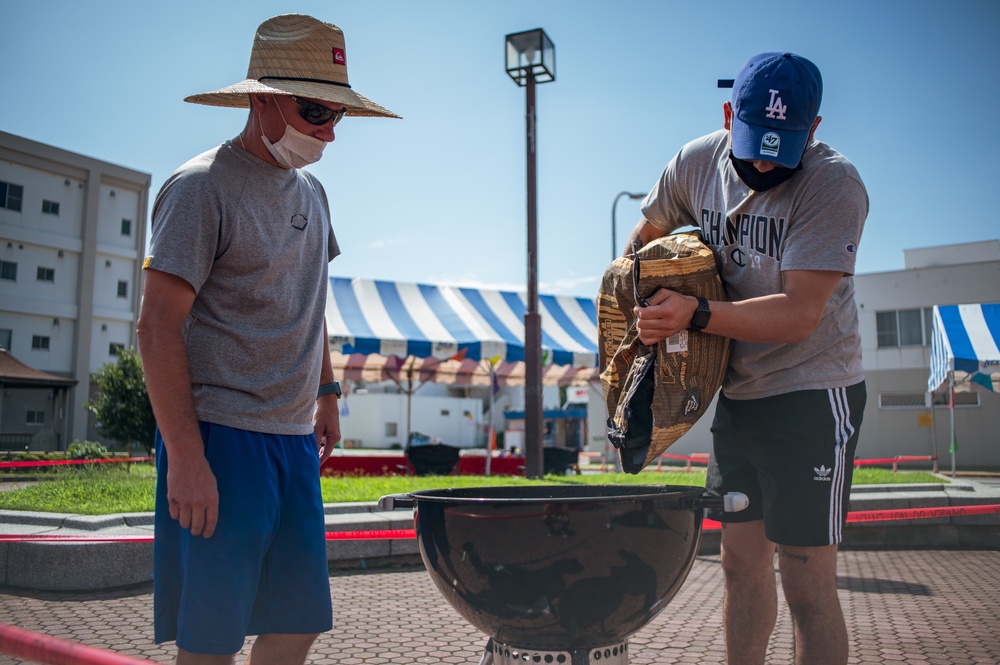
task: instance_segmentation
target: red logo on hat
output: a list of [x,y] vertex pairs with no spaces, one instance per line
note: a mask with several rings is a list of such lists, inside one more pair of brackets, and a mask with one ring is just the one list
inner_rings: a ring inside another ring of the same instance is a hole
[[332,48],[333,60],[335,64],[342,65],[346,65],[346,54],[344,49],[334,47]]

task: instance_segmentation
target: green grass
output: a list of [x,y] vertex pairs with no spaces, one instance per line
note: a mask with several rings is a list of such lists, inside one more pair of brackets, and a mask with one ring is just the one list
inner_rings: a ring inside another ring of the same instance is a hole
[[152,511],[155,500],[155,470],[151,465],[135,464],[128,470],[120,469],[79,467],[62,471],[22,489],[0,492],[0,509],[94,515]]
[[[63,471],[23,489],[0,492],[0,509],[11,510],[96,515],[136,512],[150,512],[154,509],[155,493],[155,469],[149,464],[133,464],[129,470],[102,468],[77,468]],[[512,486],[539,483],[694,485],[703,486],[705,482],[705,470],[688,471],[644,472],[638,475],[620,474],[592,474],[565,476],[549,476],[539,482],[508,476],[463,476],[429,477],[380,476],[320,479],[324,503],[374,502],[383,495],[451,487]],[[904,472],[894,473],[890,470],[864,467],[854,471],[854,484],[945,483],[949,481],[927,472]]]

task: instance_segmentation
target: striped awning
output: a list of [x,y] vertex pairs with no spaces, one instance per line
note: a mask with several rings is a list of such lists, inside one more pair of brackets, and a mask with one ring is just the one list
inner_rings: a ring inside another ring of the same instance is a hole
[[[331,277],[327,303],[326,318],[332,349],[347,354],[446,359],[494,360],[512,363],[524,360],[524,328],[525,298],[523,294],[506,291],[335,277]],[[543,363],[581,367],[595,367],[597,363],[597,315],[593,299],[570,296],[539,295],[539,308],[542,324]]]
[[[525,382],[525,366],[523,362],[498,361],[494,366],[487,360],[474,361],[468,358],[463,360],[385,356],[377,354],[354,354],[346,355],[333,350],[331,357],[334,373],[341,380],[372,382],[391,381],[407,388],[411,385],[430,382],[456,385],[489,387],[523,386]],[[561,386],[582,386],[599,380],[599,370],[595,367],[581,367],[553,365],[547,365],[542,368],[542,385]]]
[[1000,304],[966,304],[933,307],[934,322],[932,334],[931,363],[928,385],[928,391],[935,391],[944,386],[953,371],[955,391],[987,390],[1000,393]]

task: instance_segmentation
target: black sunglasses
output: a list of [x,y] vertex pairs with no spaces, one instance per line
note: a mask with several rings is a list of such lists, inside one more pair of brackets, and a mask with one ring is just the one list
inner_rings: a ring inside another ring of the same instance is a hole
[[334,126],[338,124],[342,118],[346,115],[347,109],[345,108],[337,110],[324,106],[296,96],[292,96],[293,100],[298,104],[300,116],[305,120],[311,124],[319,126],[331,121]]

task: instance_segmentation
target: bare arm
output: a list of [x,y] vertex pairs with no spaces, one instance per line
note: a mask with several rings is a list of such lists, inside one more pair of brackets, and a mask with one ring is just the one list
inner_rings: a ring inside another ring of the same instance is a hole
[[[827,303],[843,273],[832,271],[784,271],[782,275],[782,292],[736,302],[710,302],[711,318],[704,332],[755,343],[783,343],[801,341],[813,332],[821,319]],[[667,289],[660,289],[649,298],[650,307],[636,308],[639,337],[645,344],[654,344],[688,327],[697,305],[697,298],[683,295]]]
[[623,252],[623,256],[631,255],[631,248],[633,243],[637,243],[641,247],[653,240],[666,236],[668,232],[655,226],[643,218],[637,224],[630,235]]
[[[339,400],[336,395],[331,394],[318,398],[316,411],[314,415],[314,431],[319,447],[320,465],[329,458],[334,446],[341,438],[339,418]],[[329,351],[329,339],[327,326],[324,320],[323,335],[323,354],[320,384],[332,383],[335,379]]]
[[204,454],[204,448],[193,400],[187,352],[183,337],[183,327],[195,298],[194,289],[181,278],[156,270],[147,270],[141,309],[137,330],[148,393],[169,459],[167,494],[171,517],[177,520],[194,535],[209,537],[214,533],[218,518],[218,495],[216,481]]

